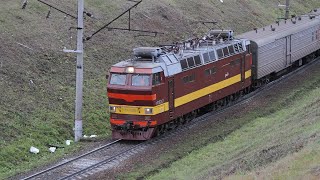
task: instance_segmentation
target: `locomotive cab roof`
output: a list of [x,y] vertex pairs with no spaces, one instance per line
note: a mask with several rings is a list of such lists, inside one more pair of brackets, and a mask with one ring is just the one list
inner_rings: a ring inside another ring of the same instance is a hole
[[172,76],[181,72],[223,59],[246,51],[246,45],[251,43],[246,39],[233,39],[233,30],[211,30],[204,38],[200,39],[197,38],[188,40],[169,47],[140,47],[133,49],[134,58],[124,61],[122,61],[112,66],[111,72],[118,72],[122,70],[125,74],[125,67],[133,67],[140,70],[139,72],[152,73],[163,71],[165,76]]

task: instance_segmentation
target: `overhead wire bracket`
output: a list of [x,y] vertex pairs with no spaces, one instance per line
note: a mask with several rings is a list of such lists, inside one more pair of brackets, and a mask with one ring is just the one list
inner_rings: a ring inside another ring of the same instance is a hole
[[[142,30],[132,29],[131,26],[131,10],[139,5],[142,1],[143,0],[137,1],[133,0],[129,0],[127,1],[134,2],[135,2],[135,4],[112,20],[103,26],[95,32],[92,35],[85,38],[86,41],[90,40],[91,38],[101,31],[105,29],[111,30],[115,30],[130,31],[135,32],[150,33],[155,35],[153,36],[157,36],[159,34],[164,34],[159,32],[153,31]],[[108,27],[110,25],[124,15],[128,13],[128,28]]]
[[[60,9],[57,8],[52,5],[48,4],[48,3],[41,0],[37,0],[37,1],[46,5],[53,9],[54,9],[62,13],[75,19],[77,19],[77,17]],[[48,14],[50,16],[49,12],[47,15],[48,18]]]

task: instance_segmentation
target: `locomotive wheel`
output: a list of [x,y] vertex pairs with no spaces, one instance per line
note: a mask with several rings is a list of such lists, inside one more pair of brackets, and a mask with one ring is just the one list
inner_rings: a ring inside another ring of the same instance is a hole
[[196,111],[192,111],[190,114],[190,118],[189,121],[191,121],[196,118],[197,114],[197,112]]
[[159,125],[157,128],[156,132],[156,136],[159,136],[165,132],[164,129],[164,125],[162,124],[163,125]]

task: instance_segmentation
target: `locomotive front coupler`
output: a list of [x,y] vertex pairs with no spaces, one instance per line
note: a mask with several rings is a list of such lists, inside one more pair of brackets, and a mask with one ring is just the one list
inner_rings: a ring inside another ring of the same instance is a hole
[[126,123],[118,127],[120,128],[120,129],[127,132],[135,130],[140,129],[140,126],[138,125],[134,125],[133,121],[127,121]]
[[133,125],[134,126],[132,121],[127,121],[126,123],[121,126],[121,129],[125,131],[128,131],[133,129]]

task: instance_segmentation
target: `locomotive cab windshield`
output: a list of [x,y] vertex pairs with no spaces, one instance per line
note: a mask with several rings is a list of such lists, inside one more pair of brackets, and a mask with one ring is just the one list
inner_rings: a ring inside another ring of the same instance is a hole
[[140,74],[132,74],[131,81],[131,85],[134,86],[150,86],[150,81],[151,77],[150,75]]
[[162,75],[163,77],[163,72],[158,72],[156,73],[150,74],[126,73],[110,73],[110,78],[109,83],[110,85],[127,86],[142,87],[146,87],[155,86],[161,84],[162,80],[163,80]]
[[109,83],[112,85],[125,85],[126,83],[126,76],[128,75],[124,74],[116,73],[112,73],[111,76]]

